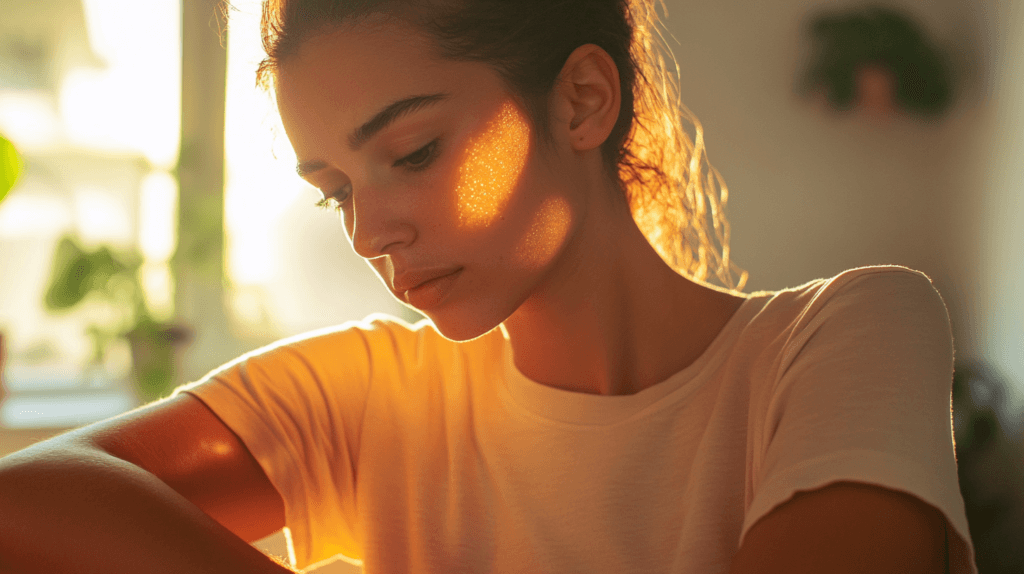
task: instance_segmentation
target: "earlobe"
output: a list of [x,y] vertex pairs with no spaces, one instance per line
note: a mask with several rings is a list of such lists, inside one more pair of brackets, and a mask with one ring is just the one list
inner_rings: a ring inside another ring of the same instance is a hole
[[608,137],[618,119],[621,102],[618,68],[605,50],[593,44],[587,44],[576,49],[567,59],[560,76],[558,92],[568,123],[561,126],[575,151],[584,151],[600,147]]

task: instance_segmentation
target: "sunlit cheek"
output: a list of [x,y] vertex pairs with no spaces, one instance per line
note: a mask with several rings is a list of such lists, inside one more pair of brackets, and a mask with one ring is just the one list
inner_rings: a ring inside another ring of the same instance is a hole
[[522,172],[527,159],[530,136],[528,123],[520,112],[511,103],[505,103],[495,118],[489,122],[484,132],[472,140],[466,152],[466,158],[459,168],[457,191],[458,222],[465,228],[472,229],[486,227],[498,218],[507,205]]
[[515,260],[518,267],[533,269],[542,267],[552,259],[561,247],[564,242],[569,230],[571,222],[571,214],[568,202],[563,197],[549,197],[542,204],[526,233],[522,238],[515,251]]

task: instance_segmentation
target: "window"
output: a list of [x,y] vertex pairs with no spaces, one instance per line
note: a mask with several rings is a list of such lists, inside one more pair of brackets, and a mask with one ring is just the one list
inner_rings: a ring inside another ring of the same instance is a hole
[[[0,324],[8,352],[3,377],[9,394],[0,407],[0,427],[71,427],[115,415],[139,403],[130,377],[131,357],[127,342],[115,340],[97,363],[89,327],[111,322],[111,309],[89,301],[69,313],[50,313],[43,304],[56,244],[70,234],[87,250],[102,246],[138,252],[145,259],[139,274],[150,309],[158,319],[172,319],[175,285],[168,263],[176,247],[177,165],[181,125],[181,0],[49,0],[6,5],[0,28],[0,131],[17,146],[27,162],[22,178],[0,206]],[[269,96],[254,87],[255,68],[261,57],[258,0],[236,0],[230,13],[225,140],[225,266],[230,334],[196,339],[192,349],[201,374],[238,352],[282,337],[383,311],[414,321],[420,316],[395,302],[369,267],[352,250],[336,215],[312,207],[319,195],[293,172],[295,159]]]
[[[263,56],[259,32],[259,0],[234,1],[229,21],[226,126],[226,158],[225,225],[227,236],[227,271],[230,279],[232,308],[236,321],[250,332],[270,330],[276,338],[363,317],[374,312],[386,312],[412,321],[421,316],[397,303],[366,263],[353,252],[337,215],[312,207],[320,195],[294,173],[295,158],[269,95],[255,88],[255,71]],[[337,296],[324,297],[326,291]]]
[[8,426],[72,426],[120,412],[134,403],[125,381],[131,360],[125,345],[114,345],[101,364],[91,365],[92,347],[87,327],[107,320],[104,307],[86,304],[69,314],[49,314],[42,303],[49,278],[54,247],[63,235],[73,234],[83,246],[139,250],[145,258],[142,274],[150,302],[157,312],[171,313],[171,282],[166,263],[173,248],[175,185],[171,173],[177,157],[180,97],[180,9],[179,0],[52,0],[6,3],[0,29],[0,131],[17,146],[27,163],[22,178],[0,206],[0,328],[4,332],[7,352],[4,378],[11,394],[0,409],[0,424]]

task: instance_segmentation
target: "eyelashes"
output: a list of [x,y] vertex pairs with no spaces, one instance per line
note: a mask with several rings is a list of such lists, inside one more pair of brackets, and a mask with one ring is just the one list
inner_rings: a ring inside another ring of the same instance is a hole
[[350,197],[352,189],[351,183],[347,183],[337,191],[329,195],[325,194],[325,197],[316,203],[316,207],[337,211],[341,209],[342,204]]
[[320,200],[315,203],[315,207],[335,211],[340,211],[341,205],[337,200],[332,197],[328,198],[324,198]]
[[[404,168],[410,171],[417,172],[427,169],[437,157],[437,149],[442,138],[438,137],[423,147],[406,156],[395,161],[391,167]],[[347,183],[336,191],[330,194],[325,194],[324,198],[315,203],[316,207],[338,211],[351,195],[352,191],[352,183]]]
[[405,167],[413,171],[420,171],[427,168],[432,163],[436,156],[436,151],[441,138],[435,138],[434,140],[418,150],[394,162],[393,167]]

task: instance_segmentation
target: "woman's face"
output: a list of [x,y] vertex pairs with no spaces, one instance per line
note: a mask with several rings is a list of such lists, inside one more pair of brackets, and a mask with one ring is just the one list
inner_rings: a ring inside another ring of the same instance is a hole
[[324,194],[327,203],[338,208],[354,250],[369,262],[396,298],[429,316],[443,335],[457,341],[482,335],[509,317],[531,294],[550,272],[575,226],[571,170],[555,148],[539,146],[536,131],[497,73],[484,64],[435,59],[428,40],[409,26],[392,22],[371,24],[363,22],[311,39],[280,65],[274,84],[283,124],[297,155],[299,173]]

